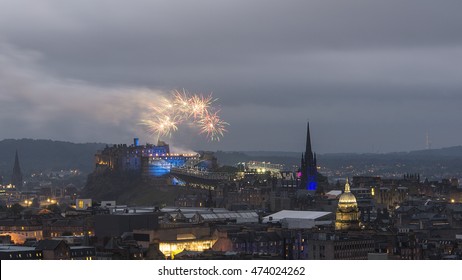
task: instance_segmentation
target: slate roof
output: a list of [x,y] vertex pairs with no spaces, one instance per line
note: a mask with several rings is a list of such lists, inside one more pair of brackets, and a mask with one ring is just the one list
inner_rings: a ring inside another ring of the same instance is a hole
[[64,243],[66,245],[65,241],[61,240],[40,240],[36,246],[36,250],[54,250],[62,243]]

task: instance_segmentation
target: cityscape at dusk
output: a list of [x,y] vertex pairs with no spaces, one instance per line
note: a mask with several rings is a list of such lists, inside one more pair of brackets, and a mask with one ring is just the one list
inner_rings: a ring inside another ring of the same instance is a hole
[[31,10],[26,0],[0,1],[0,260],[414,260],[462,260],[462,130],[460,115],[462,100],[462,38],[460,34],[462,2],[449,1],[442,3],[427,0],[391,1],[336,0],[246,1],[184,1],[174,4],[170,1],[43,1]]
[[358,152],[363,153],[411,151],[425,149],[427,132],[434,148],[457,146],[462,138],[459,121],[461,81],[460,3],[452,0],[443,4],[428,0],[393,1],[299,1],[235,1],[224,3],[207,0],[173,4],[168,1],[139,0],[134,3],[123,1],[81,1],[64,4],[56,0],[45,0],[35,9],[26,9],[28,0],[5,0],[0,3],[0,82],[2,89],[0,96],[0,138],[15,138],[51,139],[75,142],[129,143],[134,135],[146,140],[149,135],[139,123],[140,116],[148,107],[149,103],[176,90],[186,89],[192,93],[212,94],[219,102],[222,118],[231,124],[228,134],[218,143],[207,143],[200,137],[188,137],[195,131],[185,127],[169,142],[175,147],[194,150],[255,151],[301,151],[304,146],[302,128],[308,119],[316,131],[313,140],[319,153]]

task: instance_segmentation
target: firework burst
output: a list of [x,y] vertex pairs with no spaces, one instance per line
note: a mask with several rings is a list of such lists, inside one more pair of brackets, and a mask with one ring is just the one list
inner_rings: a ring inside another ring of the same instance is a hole
[[156,115],[166,115],[171,113],[173,108],[174,108],[174,105],[172,101],[164,97],[162,97],[161,99],[160,97],[159,103],[155,105],[154,104],[150,104],[149,107],[150,112],[156,113],[154,114]]
[[188,94],[185,90],[172,92],[171,98],[162,98],[158,104],[150,106],[149,117],[145,119],[141,120],[141,124],[145,125],[150,133],[156,134],[158,138],[162,136],[170,137],[173,132],[178,130],[178,125],[184,122],[187,122],[199,128],[200,134],[204,134],[212,141],[219,141],[226,131],[226,128],[229,124],[221,120],[218,114],[219,111],[214,109],[212,105],[216,100],[210,95],[205,97],[197,94]]
[[173,103],[177,116],[182,120],[184,120],[188,118],[191,110],[190,99],[184,90],[182,91],[184,92],[174,91],[173,94]]
[[190,116],[194,118],[195,120],[207,114],[211,104],[212,98],[211,96],[205,98],[201,96],[195,95],[193,95],[190,99]]
[[200,133],[206,134],[209,139],[213,141],[216,140],[216,141],[220,141],[220,137],[223,137],[224,133],[227,131],[225,126],[230,125],[226,122],[222,121],[218,115],[218,111],[213,113],[211,113],[207,111],[199,121],[200,131]]
[[149,132],[153,134],[157,134],[159,136],[157,137],[164,136],[170,137],[172,132],[179,130],[177,126],[178,122],[174,120],[176,119],[169,117],[171,116],[163,115],[158,115],[152,119],[150,119],[142,120],[141,123],[147,127]]

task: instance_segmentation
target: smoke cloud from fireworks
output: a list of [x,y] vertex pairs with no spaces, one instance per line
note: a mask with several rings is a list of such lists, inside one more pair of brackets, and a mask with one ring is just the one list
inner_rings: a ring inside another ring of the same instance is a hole
[[213,107],[213,103],[218,100],[213,99],[212,95],[206,96],[199,94],[191,94],[184,90],[180,91],[174,90],[169,98],[163,97],[160,102],[149,106],[149,112],[147,117],[141,120],[141,124],[145,126],[150,133],[157,136],[158,140],[162,136],[171,137],[173,132],[177,131],[180,124],[187,123],[198,128],[200,134],[204,134],[210,141],[219,141],[226,131],[226,127],[230,124],[220,119],[219,110]]

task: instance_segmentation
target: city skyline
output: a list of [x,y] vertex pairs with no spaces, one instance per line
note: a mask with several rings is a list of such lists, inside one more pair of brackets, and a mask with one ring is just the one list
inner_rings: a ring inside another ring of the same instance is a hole
[[144,142],[156,142],[139,123],[146,104],[168,94],[172,90],[185,89],[194,93],[212,94],[218,101],[223,119],[231,124],[220,142],[208,142],[187,126],[165,140],[180,148],[188,149],[229,150],[303,151],[306,120],[311,122],[313,150],[318,153],[357,152],[393,152],[425,149],[428,136],[433,148],[461,145],[462,133],[458,113],[462,101],[460,75],[461,71],[462,44],[458,28],[462,22],[459,13],[462,3],[436,3],[432,1],[329,1],[293,1],[282,3],[267,1],[220,3],[205,1],[175,5],[162,1],[138,1],[129,4],[122,1],[65,3],[49,0],[34,9],[25,9],[24,1],[3,1],[0,6],[0,139],[17,138],[50,139],[77,142],[130,143],[133,137],[139,137]]

